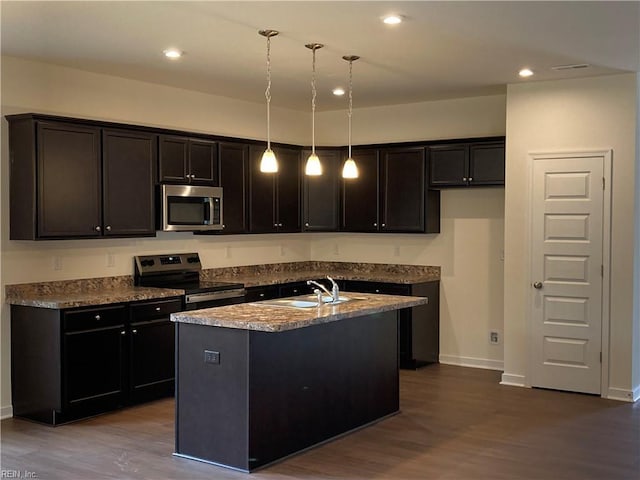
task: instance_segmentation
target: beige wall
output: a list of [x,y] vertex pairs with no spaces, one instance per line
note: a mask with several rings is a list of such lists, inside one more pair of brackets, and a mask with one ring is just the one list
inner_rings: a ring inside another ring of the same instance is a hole
[[635,74],[628,74],[587,79],[524,83],[509,86],[507,97],[507,153],[505,213],[505,264],[504,317],[505,343],[503,380],[508,383],[527,383],[527,355],[528,347],[526,333],[527,303],[530,279],[526,278],[527,264],[525,212],[528,206],[528,152],[544,152],[613,149],[611,254],[611,281],[609,390],[604,393],[617,398],[628,398],[638,386],[637,372],[634,379],[633,352],[638,350],[637,319],[634,315],[633,304],[639,286],[634,284],[633,270],[635,209],[634,198],[636,171],[636,134],[637,79]]
[[[443,265],[441,296],[441,351],[445,361],[496,368],[502,365],[502,345],[489,346],[488,330],[502,328],[502,262],[504,189],[450,190],[442,194],[442,233],[438,235],[376,235],[324,234],[254,235],[220,237],[195,237],[189,234],[158,233],[158,238],[29,242],[8,240],[8,184],[7,123],[2,120],[1,206],[2,284],[132,274],[132,255],[172,251],[199,251],[205,268],[261,263],[289,262],[310,259]],[[247,138],[264,138],[264,106],[167,87],[10,58],[2,58],[2,115],[30,111],[180,129]],[[505,126],[505,96],[492,96],[358,110],[354,111],[354,143],[363,143],[503,135]],[[273,140],[297,144],[309,143],[308,113],[273,108]],[[326,145],[345,145],[344,112],[323,112],[317,115],[317,137]],[[10,412],[9,313],[4,304],[1,312],[2,330],[1,405],[3,414]],[[53,270],[55,257],[61,258],[62,270]],[[116,265],[107,268],[107,254],[113,255]]]

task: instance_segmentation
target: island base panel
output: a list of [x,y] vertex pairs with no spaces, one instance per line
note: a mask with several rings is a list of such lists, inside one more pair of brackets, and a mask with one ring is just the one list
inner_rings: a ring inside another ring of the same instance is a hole
[[[182,323],[177,324],[176,454],[245,471],[251,471],[398,412],[399,402],[397,339],[397,310],[276,333],[224,328]],[[219,363],[207,363],[205,350],[219,353]]]

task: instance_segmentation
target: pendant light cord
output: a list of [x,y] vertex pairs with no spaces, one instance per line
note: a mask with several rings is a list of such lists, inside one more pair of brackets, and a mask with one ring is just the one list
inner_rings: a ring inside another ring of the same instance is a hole
[[265,93],[266,100],[267,106],[267,150],[270,150],[270,112],[271,90],[271,69],[270,46],[270,36],[267,36],[267,85]]
[[351,59],[349,62],[349,91],[348,126],[348,158],[352,158],[352,66],[353,62]]
[[315,155],[315,120],[316,98],[316,48],[312,48],[312,79],[311,83],[312,91],[312,155]]

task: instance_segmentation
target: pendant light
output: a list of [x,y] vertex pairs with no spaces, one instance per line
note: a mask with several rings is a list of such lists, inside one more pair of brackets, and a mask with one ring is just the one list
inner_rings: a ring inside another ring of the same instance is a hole
[[323,47],[324,44],[314,43],[304,45],[308,48],[312,50],[313,57],[312,64],[312,82],[311,80],[312,94],[312,151],[306,162],[305,170],[305,174],[311,176],[317,176],[322,175],[322,166],[320,160],[315,151],[315,119],[316,97],[316,50]]
[[262,157],[260,165],[260,171],[266,173],[276,173],[278,170],[278,163],[275,154],[271,149],[270,134],[270,112],[271,90],[271,70],[270,47],[271,37],[278,35],[279,31],[267,29],[265,30],[260,30],[259,34],[267,38],[267,85],[265,93],[267,109],[267,147]]
[[349,62],[349,93],[348,116],[348,157],[343,166],[342,175],[343,178],[358,178],[358,169],[356,164],[352,157],[352,92],[353,88],[352,83],[352,63],[361,57],[354,55],[349,56],[343,56],[343,59]]

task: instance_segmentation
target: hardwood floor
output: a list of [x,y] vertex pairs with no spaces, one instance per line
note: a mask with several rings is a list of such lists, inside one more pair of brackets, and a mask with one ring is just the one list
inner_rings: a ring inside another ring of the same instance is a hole
[[419,371],[401,371],[401,414],[249,475],[194,461],[173,457],[173,399],[167,399],[64,426],[53,428],[17,419],[8,419],[1,422],[1,462],[3,479],[16,469],[25,479],[31,471],[40,479],[213,479],[217,480],[254,479],[430,479],[455,480],[478,479],[581,479],[640,479],[640,405],[605,400],[593,396],[499,385],[499,372],[433,364]]

